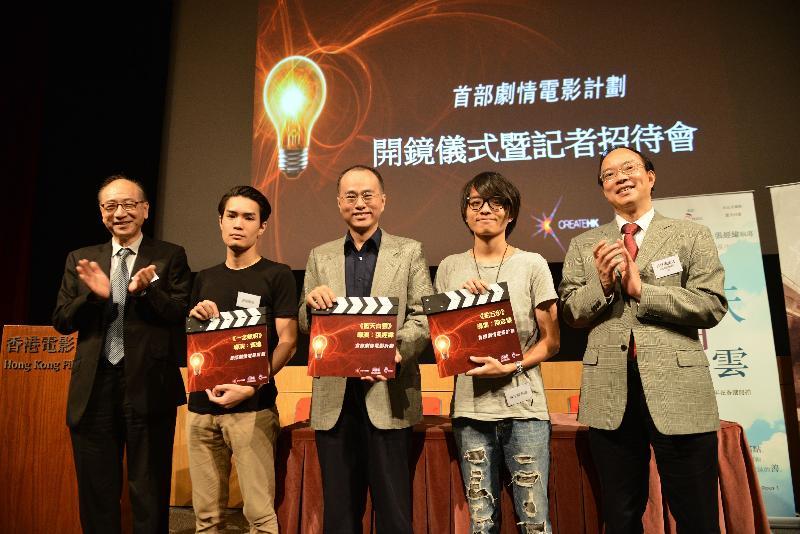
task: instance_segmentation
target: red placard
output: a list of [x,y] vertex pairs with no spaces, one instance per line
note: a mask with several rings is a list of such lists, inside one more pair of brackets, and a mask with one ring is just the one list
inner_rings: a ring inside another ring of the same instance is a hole
[[354,377],[382,375],[387,378],[395,377],[396,330],[397,324],[397,315],[364,315],[333,314],[329,315],[313,315],[309,343],[308,376],[331,376]]
[[200,332],[187,335],[187,366],[188,388],[190,392],[206,390],[221,384],[257,385],[269,382],[270,374],[266,324]]
[[440,377],[457,375],[479,366],[468,359],[471,356],[491,356],[497,358],[502,364],[522,360],[522,352],[514,320],[512,308],[509,300],[502,301],[446,311],[428,315],[431,337]]

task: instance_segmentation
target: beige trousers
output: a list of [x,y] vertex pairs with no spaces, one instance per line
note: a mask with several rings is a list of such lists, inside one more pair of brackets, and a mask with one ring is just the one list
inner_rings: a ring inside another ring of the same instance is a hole
[[236,463],[238,478],[243,499],[243,513],[250,525],[250,533],[278,533],[278,524],[274,507],[275,485],[275,473],[274,469],[275,445],[280,429],[278,411],[274,408],[257,411],[216,415],[198,414],[188,411],[187,426],[189,467],[192,484],[192,498],[196,521],[196,532],[215,534],[224,530],[222,511],[227,505],[229,494],[229,481],[232,456]]

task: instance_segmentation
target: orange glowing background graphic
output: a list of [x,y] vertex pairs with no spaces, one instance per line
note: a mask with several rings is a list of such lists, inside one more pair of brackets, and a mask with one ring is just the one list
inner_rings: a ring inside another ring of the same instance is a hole
[[[401,3],[365,2],[344,3],[319,9],[320,4],[297,2],[264,2],[260,5],[254,107],[253,185],[263,191],[272,203],[273,210],[268,227],[268,239],[262,240],[263,253],[296,268],[304,266],[307,253],[311,246],[344,233],[335,205],[335,183],[340,170],[356,163],[372,164],[372,138],[394,129],[420,110],[417,100],[425,101],[423,108],[435,108],[434,115],[412,117],[421,135],[433,130],[453,113],[451,88],[429,96],[419,92],[435,74],[450,69],[454,57],[429,58],[429,65],[412,67],[420,72],[413,94],[394,91],[393,76],[385,72],[388,64],[402,65],[427,55],[426,46],[419,47],[420,37],[414,38],[413,58],[404,42],[409,36],[440,36],[458,32],[462,28],[469,27],[477,34],[486,26],[514,35],[514,40],[540,51],[536,55],[559,54],[559,48],[540,33],[513,20],[512,11],[505,17],[492,12],[482,2],[426,1]],[[301,56],[317,64],[324,75],[327,94],[316,127],[310,130],[307,168],[297,177],[288,177],[279,167],[280,147],[288,143],[287,134],[275,126],[265,105],[267,79],[277,64],[292,56]],[[439,199],[435,195],[404,206],[412,218],[422,218],[427,210],[436,210]],[[451,182],[453,172],[438,171],[427,177],[432,182],[423,187]],[[335,225],[335,232],[326,232],[315,239],[315,221],[319,221],[319,230],[326,230]],[[469,54],[465,41],[457,46],[465,60]],[[387,184],[393,202],[399,202],[396,189]],[[333,20],[348,20],[345,24],[325,23],[326,14]],[[300,239],[302,252],[293,255],[292,250]],[[468,175],[458,168],[457,181]],[[313,232],[296,232],[300,224]],[[393,225],[390,231],[402,234],[404,230]],[[384,173],[388,183],[392,176],[389,169]],[[295,184],[286,178],[296,178]]]
[[395,354],[394,339],[385,343],[386,347],[374,348],[355,348],[360,343],[381,341],[374,338],[364,338],[357,335],[362,332],[361,321],[378,321],[391,323],[391,331],[396,331],[396,316],[355,315],[339,314],[323,315],[314,315],[311,327],[308,357],[308,376],[364,376],[377,373],[371,372],[375,368],[380,369],[385,377],[393,377],[395,370],[394,358]]
[[311,344],[315,359],[321,359],[328,344],[327,337],[323,335],[318,335],[314,337]]
[[318,65],[304,56],[290,56],[278,62],[271,70],[264,84],[263,95],[264,108],[274,127],[279,150],[278,167],[287,178],[296,178],[306,169],[308,160],[308,148],[310,143],[312,129],[324,105],[326,96],[326,85],[324,76]]
[[[660,26],[656,34],[645,24],[627,25],[625,43],[609,37],[608,27],[619,27],[621,14],[610,6],[587,3],[579,13],[568,5],[522,0],[495,2],[451,0],[313,2],[309,1],[263,0],[259,5],[253,108],[252,183],[269,197],[273,211],[259,252],[294,269],[304,269],[310,248],[346,233],[336,205],[336,183],[340,171],[354,164],[376,164],[377,140],[400,139],[402,163],[381,162],[378,167],[386,183],[387,205],[380,224],[386,231],[423,241],[429,264],[469,247],[471,239],[459,216],[459,189],[478,172],[497,170],[516,183],[522,193],[522,210],[511,244],[541,253],[548,261],[562,261],[566,244],[592,220],[609,221],[612,214],[596,182],[601,127],[629,127],[629,137],[644,143],[659,124],[665,129],[680,121],[694,129],[696,140],[690,151],[672,151],[665,133],[651,145],[657,168],[677,177],[717,154],[728,154],[734,127],[719,88],[725,85],[719,58],[694,52],[715,39],[713,27],[697,32],[684,25]],[[518,94],[526,79],[537,86],[536,100],[526,103],[454,106],[454,95],[460,87],[470,87],[472,100],[479,87],[514,83]],[[570,97],[561,91],[567,80],[596,80],[605,92],[611,76],[626,76],[625,93],[588,99],[588,85]],[[464,161],[453,165],[442,158],[440,141],[449,136],[470,140]],[[529,137],[525,157],[516,159],[500,137],[507,132],[522,132]],[[431,153],[414,161],[408,139],[430,140]],[[624,20],[650,20],[650,6],[627,6]],[[730,157],[715,159],[720,175],[735,176],[741,172]],[[676,194],[680,181],[665,181],[659,192]],[[560,91],[550,99],[541,90],[555,79]],[[483,148],[471,142],[495,134],[497,142]],[[666,50],[670,50],[669,69],[655,68]],[[579,145],[583,135],[592,136],[594,148]],[[693,73],[703,72],[704,84],[697,84]]]

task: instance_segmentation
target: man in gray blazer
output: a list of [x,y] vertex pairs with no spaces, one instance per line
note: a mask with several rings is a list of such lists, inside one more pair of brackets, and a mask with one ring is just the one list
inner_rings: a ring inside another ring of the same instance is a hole
[[433,293],[429,272],[420,242],[388,234],[379,228],[379,220],[386,203],[383,180],[376,168],[358,165],[347,169],[339,176],[337,204],[349,230],[344,237],[317,247],[311,251],[305,273],[304,289],[299,312],[299,326],[304,333],[309,331],[310,310],[331,307],[336,296],[391,296],[399,298],[396,362],[398,366],[395,378],[388,380],[381,376],[374,378],[314,377],[312,392],[311,424],[314,429],[322,475],[324,507],[323,528],[325,533],[361,533],[367,486],[371,491],[372,503],[376,511],[377,533],[412,533],[410,463],[411,426],[421,419],[420,378],[417,357],[429,341],[428,324],[422,310],[421,297]]
[[591,328],[583,364],[579,421],[589,426],[589,443],[601,483],[602,507],[607,533],[642,533],[641,519],[647,503],[650,448],[652,444],[661,478],[663,494],[681,532],[719,532],[717,442],[718,412],[708,364],[697,330],[716,326],[728,310],[724,292],[724,272],[709,228],[691,221],[665,218],[653,210],[651,196],[656,177],[652,162],[637,150],[616,147],[602,156],[597,181],[616,214],[614,221],[573,238],[566,256],[559,291],[564,319],[570,326]]

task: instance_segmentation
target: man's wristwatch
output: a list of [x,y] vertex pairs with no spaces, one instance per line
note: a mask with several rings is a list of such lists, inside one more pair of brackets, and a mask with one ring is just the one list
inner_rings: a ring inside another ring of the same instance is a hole
[[517,376],[525,372],[525,368],[523,366],[521,361],[518,361],[514,362],[516,368],[513,374],[513,376]]

